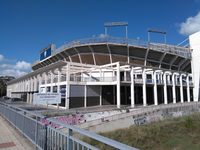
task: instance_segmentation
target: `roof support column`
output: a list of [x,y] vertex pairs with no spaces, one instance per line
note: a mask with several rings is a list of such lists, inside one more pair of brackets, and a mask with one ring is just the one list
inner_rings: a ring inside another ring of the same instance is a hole
[[54,77],[52,69],[50,72],[50,93],[53,93],[53,79]]
[[41,93],[41,88],[40,87],[42,83],[42,77],[39,73],[38,77],[39,83],[38,88],[38,92]]
[[34,93],[36,93],[37,89],[37,78],[38,77],[34,76]]
[[145,55],[144,65],[145,67],[147,63],[147,59],[149,51],[149,46],[148,48]]
[[99,96],[100,100],[99,98],[100,103],[99,101],[101,107],[102,105],[102,85],[100,85],[100,92]]
[[173,103],[176,103],[176,93],[175,80],[175,73],[173,73],[172,78],[172,87],[173,99]]
[[110,63],[112,63],[112,56],[110,48],[108,44],[107,45],[108,50],[110,57]]
[[128,43],[127,46],[128,56],[127,61],[129,65],[130,62],[130,51]]
[[29,94],[30,98],[29,96],[29,102],[32,103],[32,97],[33,85],[33,80],[34,79],[30,78],[30,96]]
[[187,101],[190,102],[190,86],[189,81],[190,83],[189,79],[190,75],[187,75],[187,80],[186,78],[187,86]]
[[44,75],[45,83],[45,93],[47,93],[47,73],[45,71]]
[[66,77],[66,91],[65,104],[66,109],[69,109],[69,100],[70,94],[69,96],[70,92],[70,82],[69,84],[70,78],[70,65],[71,64],[67,63]]
[[120,108],[121,103],[121,99],[120,86],[120,65],[118,61],[117,66],[117,108]]
[[180,91],[181,103],[185,102],[184,101],[183,92],[183,83],[182,78],[183,74],[181,74],[179,79],[180,81]]
[[92,53],[94,65],[96,65],[96,61],[93,48],[89,45],[88,46]]
[[142,73],[143,85],[143,106],[147,106],[146,92],[146,75],[145,70],[144,68]]
[[57,93],[60,93],[60,82],[61,76],[61,72],[60,68],[58,68],[58,72],[57,81]]
[[158,101],[157,90],[157,80],[156,76],[157,74],[155,70],[153,75],[154,87],[154,105],[158,105]]
[[135,102],[134,91],[134,71],[132,66],[130,74],[131,78],[131,107],[134,107],[135,106]]
[[88,86],[84,85],[84,106],[86,109],[87,105],[87,87]]
[[164,104],[168,104],[167,95],[167,83],[166,74],[165,72],[163,76],[164,82]]

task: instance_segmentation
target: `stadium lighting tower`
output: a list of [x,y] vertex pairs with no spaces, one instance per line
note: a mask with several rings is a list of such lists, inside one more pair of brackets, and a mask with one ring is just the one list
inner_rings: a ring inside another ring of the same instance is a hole
[[164,35],[164,42],[166,45],[166,32],[164,31],[159,30],[155,29],[148,29],[147,33],[148,31],[148,44],[150,41],[150,33],[155,33]]
[[105,24],[104,22],[105,34],[106,36],[107,34],[107,30],[110,26],[111,27],[124,26],[126,30],[126,38],[128,38],[128,22],[106,22]]

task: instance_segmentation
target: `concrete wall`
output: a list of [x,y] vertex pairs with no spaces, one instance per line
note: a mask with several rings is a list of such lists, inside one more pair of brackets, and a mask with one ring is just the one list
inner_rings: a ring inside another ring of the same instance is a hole
[[130,110],[130,112],[126,110],[122,110],[122,113],[117,115],[105,118],[100,119],[93,121],[84,123],[80,125],[79,126],[79,127],[87,129],[91,131],[98,132],[104,132],[113,131],[117,129],[120,129],[129,127],[133,125],[141,125],[165,119],[170,118],[187,115],[191,114],[195,112],[199,112],[200,108],[200,103],[194,102],[190,102],[192,103],[188,103],[180,104],[182,103],[163,105],[147,107],[146,109],[140,109]]

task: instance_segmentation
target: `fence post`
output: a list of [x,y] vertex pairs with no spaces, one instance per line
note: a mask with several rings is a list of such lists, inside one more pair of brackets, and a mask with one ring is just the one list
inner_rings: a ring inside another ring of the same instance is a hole
[[45,130],[44,137],[45,135],[44,140],[44,150],[47,150],[47,142],[48,138],[47,135],[48,137],[47,129],[47,125],[44,126]]
[[67,138],[67,150],[72,150],[72,140],[70,138],[72,135],[72,129],[68,129]]
[[24,112],[23,115],[23,124],[22,131],[25,132],[25,120],[26,112]]
[[36,120],[35,133],[35,140],[36,150],[37,148],[37,142],[38,130],[38,117],[36,115]]

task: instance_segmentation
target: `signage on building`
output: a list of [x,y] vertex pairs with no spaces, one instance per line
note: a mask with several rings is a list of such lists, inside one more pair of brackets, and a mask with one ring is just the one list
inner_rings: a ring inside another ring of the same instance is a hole
[[54,44],[50,44],[49,46],[45,48],[40,51],[40,61],[41,61],[51,56],[53,51],[55,50],[55,45]]
[[51,104],[57,104],[61,103],[61,94],[59,93],[35,93],[33,96],[33,104],[44,104],[42,105]]

